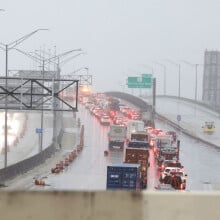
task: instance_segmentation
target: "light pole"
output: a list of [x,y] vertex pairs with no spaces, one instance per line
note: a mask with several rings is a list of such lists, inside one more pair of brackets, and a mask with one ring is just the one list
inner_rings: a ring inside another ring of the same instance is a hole
[[[51,62],[56,64],[57,66],[57,74],[56,78],[60,79],[60,64],[64,62],[60,62],[60,58],[67,55],[71,54],[73,52],[82,51],[82,49],[80,48],[78,49],[74,49],[54,56],[47,59],[46,59],[39,54],[35,53],[35,56],[34,56],[29,53],[23,51],[19,49],[16,49],[16,50],[32,59],[41,64],[42,62],[42,72],[43,84],[44,84],[45,66],[46,64]],[[41,130],[42,132],[40,138],[39,151],[41,152],[43,148],[43,124],[44,120],[43,119],[44,115],[43,108],[42,106],[41,117]],[[56,142],[56,111],[54,111],[55,102],[53,99],[53,138],[55,144]],[[80,53],[73,56],[71,58],[72,59],[84,53]],[[54,61],[50,61],[54,59],[54,60],[58,59],[57,63]],[[40,53],[44,51],[35,50],[36,53],[36,51],[40,52]],[[70,59],[70,58],[68,58],[68,62]],[[63,60],[66,62],[67,62],[67,60]],[[58,83],[58,87],[59,89],[59,85]],[[54,90],[53,88],[53,92],[55,92]]]
[[[6,44],[0,43],[0,45],[4,46],[5,47],[0,47],[1,49],[5,50],[5,78],[6,76],[5,83],[5,88],[7,92],[8,83],[7,79],[8,75],[8,54],[9,50],[14,48],[30,37],[34,34],[38,32],[38,31],[45,30],[49,30],[47,29],[36,29],[36,30],[10,43]],[[5,102],[5,136],[5,152],[5,157],[4,164],[6,168],[7,166],[7,154],[8,148],[7,143],[8,145],[7,137],[8,133],[7,124],[7,107],[8,95],[6,95]]]
[[180,60],[183,62],[188,65],[193,66],[191,67],[195,67],[195,101],[197,101],[197,83],[198,77],[197,76],[198,70],[198,66],[201,64],[193,64],[187,61],[183,60]]
[[154,63],[162,67],[164,72],[164,95],[166,95],[166,66],[158,62],[154,61]]
[[180,73],[181,67],[179,63],[174,62],[170,60],[165,59],[167,60],[164,61],[170,62],[169,63],[174,65],[178,67],[178,96],[180,99],[180,88],[181,90],[180,81]]
[[154,75],[154,71],[153,67],[143,64],[142,65],[142,66],[149,69],[150,70],[151,70],[152,75]]
[[66,75],[71,75],[76,73],[84,69],[87,70],[87,76],[88,74],[88,67],[82,67],[78,69],[77,69],[74,71]]
[[[147,68],[151,71],[152,77],[153,80],[155,76],[154,73],[154,68],[151,66],[144,64],[141,65],[146,68]],[[145,93],[148,95],[151,95],[149,96],[153,95],[153,88],[151,92],[152,92],[152,94],[148,93],[150,94]]]

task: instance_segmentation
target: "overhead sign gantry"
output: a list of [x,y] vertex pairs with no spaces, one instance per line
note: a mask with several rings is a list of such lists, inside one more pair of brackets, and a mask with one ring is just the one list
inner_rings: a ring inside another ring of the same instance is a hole
[[[45,110],[52,111],[77,111],[78,96],[78,92],[79,80],[62,79],[40,78],[31,78],[9,77],[0,77],[0,109],[23,110]],[[62,95],[65,90],[73,86],[75,93],[73,96],[75,98],[71,104],[63,99]]]

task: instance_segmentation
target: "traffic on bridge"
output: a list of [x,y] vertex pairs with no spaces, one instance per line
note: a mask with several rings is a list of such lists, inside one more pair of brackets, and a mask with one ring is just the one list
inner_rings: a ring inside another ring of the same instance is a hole
[[[62,140],[61,154],[56,155],[57,161],[48,161],[47,165],[40,169],[28,172],[27,177],[13,180],[7,183],[10,190],[16,188],[30,190],[42,189],[46,190],[50,189],[61,190],[105,190],[109,188],[116,188],[123,189],[122,185],[111,185],[108,181],[109,175],[115,175],[120,179],[120,173],[117,169],[128,169],[133,166],[137,173],[137,168],[145,170],[145,174],[141,175],[139,180],[131,180],[136,183],[130,189],[158,190],[162,188],[166,190],[170,190],[175,188],[181,191],[197,191],[218,190],[220,181],[218,170],[212,168],[219,166],[219,149],[213,145],[210,139],[214,134],[207,134],[200,126],[200,133],[204,135],[205,143],[198,137],[191,132],[190,137],[186,131],[190,132],[195,125],[192,119],[194,114],[199,116],[203,120],[201,116],[205,111],[210,118],[214,120],[212,111],[200,106],[191,105],[185,101],[173,102],[172,98],[161,98],[157,100],[157,113],[164,116],[167,119],[156,118],[154,127],[150,121],[143,118],[148,114],[144,114],[138,106],[121,99],[107,96],[104,94],[95,94],[88,97],[84,97],[80,101],[79,111],[75,116],[71,113],[65,113],[65,135]],[[64,161],[68,154],[77,148],[79,141],[79,131],[78,125],[79,121],[84,127],[84,143],[83,150],[77,153],[73,163],[68,163],[68,166],[58,173],[53,171],[53,167],[60,166],[60,160]],[[168,115],[164,107],[164,113],[160,110],[160,106],[164,106],[164,102],[174,110]],[[179,186],[174,185],[176,180],[172,182],[168,177],[175,175],[181,177]],[[45,185],[42,187],[34,182],[35,179],[42,180]],[[141,159],[143,156],[143,152],[147,152],[143,163]],[[181,115],[181,121],[177,120],[176,115]],[[164,147],[158,147],[164,144],[167,148],[166,152]],[[116,169],[113,174],[108,170]],[[216,116],[215,121],[217,126],[218,117]],[[146,178],[146,184],[144,185],[143,178]],[[176,124],[176,127],[171,126],[172,123]],[[135,164],[140,164],[140,167],[134,166]],[[175,107],[174,102],[181,110]],[[135,161],[132,157],[140,159]],[[113,182],[120,181],[116,178]],[[129,189],[128,184],[124,189]],[[192,117],[189,112],[193,112]],[[136,152],[140,156],[135,156]],[[167,163],[169,165],[166,170]]]

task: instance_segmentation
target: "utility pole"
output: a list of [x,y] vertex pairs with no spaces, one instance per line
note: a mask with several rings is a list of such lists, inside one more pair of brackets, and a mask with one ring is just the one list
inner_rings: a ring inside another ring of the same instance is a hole
[[[8,89],[8,79],[7,81],[8,75],[8,51],[11,49],[15,49],[16,46],[20,44],[27,39],[39,31],[45,30],[49,30],[47,29],[36,29],[36,30],[8,44],[6,44],[0,43],[3,47],[0,46],[1,49],[5,50],[5,74],[6,78],[5,82],[6,92]],[[7,101],[8,103],[8,95],[6,95],[5,100],[5,124],[4,128],[5,138],[5,145],[4,150],[5,148],[4,154],[5,152],[4,161],[4,166],[7,167],[7,161],[8,143],[8,138],[7,140],[8,132],[8,120],[7,116],[8,112],[7,107],[8,109]]]

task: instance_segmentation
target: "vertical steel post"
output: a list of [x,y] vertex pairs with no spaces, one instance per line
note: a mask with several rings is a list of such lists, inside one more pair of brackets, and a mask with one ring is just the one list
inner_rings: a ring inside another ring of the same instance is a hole
[[198,64],[195,64],[195,74],[196,72],[195,79],[195,101],[197,101],[197,72]]
[[[5,104],[5,129],[4,127],[5,131],[4,129],[5,133],[5,150],[4,154],[5,152],[4,162],[4,166],[7,167],[7,158],[8,146],[8,142],[7,138],[8,134],[8,131],[7,126],[8,128],[7,121],[7,112],[8,114],[7,106],[8,96],[6,93]],[[5,76],[6,76],[5,83],[6,90],[7,92],[8,86],[8,79],[7,81],[8,73],[8,45],[5,45],[6,54],[6,58],[5,59],[6,63]]]
[[[44,123],[43,117],[44,119],[44,112],[43,108],[44,104],[43,101],[44,103],[44,88],[42,88],[42,94],[43,98],[41,114],[41,138],[40,149],[40,153],[43,149],[43,136],[44,130],[43,132],[44,128],[44,124],[43,121]],[[43,63],[42,70],[43,84],[44,86],[44,69],[45,61],[43,56]]]
[[164,94],[166,97],[166,67],[164,65]]
[[179,74],[178,72],[179,81],[178,92],[178,96],[180,99],[180,88],[181,90],[180,85],[180,64],[178,64],[179,70]]
[[156,99],[156,78],[153,78],[153,101],[152,106],[153,110],[152,108],[153,113],[152,111],[153,115],[152,113],[153,117],[153,123],[155,119],[155,113]]

